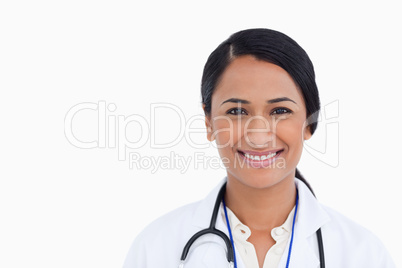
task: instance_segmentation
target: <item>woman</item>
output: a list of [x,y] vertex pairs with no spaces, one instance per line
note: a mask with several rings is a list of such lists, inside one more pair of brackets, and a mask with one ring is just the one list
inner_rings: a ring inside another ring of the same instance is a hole
[[[203,107],[205,115],[208,141],[216,141],[221,158],[227,170],[227,177],[203,200],[180,208],[160,218],[148,226],[135,240],[127,256],[124,268],[164,267],[228,267],[228,260],[235,267],[328,267],[371,267],[375,268],[394,267],[392,260],[381,242],[371,233],[333,210],[318,203],[308,185],[296,168],[302,154],[303,142],[312,136],[317,126],[317,118],[320,105],[313,66],[307,54],[294,40],[279,32],[266,29],[251,29],[235,33],[215,49],[206,62],[201,85]],[[209,226],[215,230],[215,235],[202,232]],[[217,213],[216,219],[212,216],[215,206]],[[227,249],[234,248],[233,254]]]

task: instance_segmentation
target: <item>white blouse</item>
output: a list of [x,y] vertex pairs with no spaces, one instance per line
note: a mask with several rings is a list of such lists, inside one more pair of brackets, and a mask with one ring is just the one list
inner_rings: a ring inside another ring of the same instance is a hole
[[[227,209],[228,217],[234,242],[236,253],[239,253],[242,260],[246,267],[251,268],[259,268],[257,256],[255,249],[252,243],[248,242],[247,239],[251,236],[251,232],[248,226],[244,225],[228,207]],[[264,260],[263,268],[277,268],[287,246],[288,241],[291,235],[294,211],[296,207],[293,207],[286,220],[281,226],[273,228],[271,231],[271,236],[276,242],[268,251]],[[225,223],[226,221],[223,205],[221,203],[221,214]],[[236,255],[237,260],[240,257]]]

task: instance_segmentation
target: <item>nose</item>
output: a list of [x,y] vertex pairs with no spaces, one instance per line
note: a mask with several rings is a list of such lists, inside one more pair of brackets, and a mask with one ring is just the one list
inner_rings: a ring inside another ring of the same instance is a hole
[[274,139],[275,135],[272,130],[273,130],[272,124],[266,118],[262,116],[254,116],[248,120],[245,124],[244,129],[244,135],[247,145],[253,148],[260,148],[267,147],[270,141],[271,143]]

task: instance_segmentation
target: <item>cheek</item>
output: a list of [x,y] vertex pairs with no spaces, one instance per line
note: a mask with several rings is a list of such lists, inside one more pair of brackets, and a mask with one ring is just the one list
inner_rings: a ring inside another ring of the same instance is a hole
[[217,145],[218,144],[223,149],[227,147],[233,146],[233,144],[237,137],[236,136],[236,131],[234,131],[237,127],[232,121],[227,118],[218,118],[220,119],[215,119],[214,126],[214,133]]
[[304,121],[300,120],[293,120],[287,119],[289,120],[284,120],[278,123],[276,129],[276,134],[277,138],[281,140],[289,146],[295,149],[297,149],[293,147],[302,147],[303,143],[303,125]]

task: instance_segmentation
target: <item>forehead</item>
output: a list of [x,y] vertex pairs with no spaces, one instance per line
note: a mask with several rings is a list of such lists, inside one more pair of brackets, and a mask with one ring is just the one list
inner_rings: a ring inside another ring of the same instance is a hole
[[216,100],[220,100],[224,98],[236,97],[248,99],[255,102],[264,102],[268,99],[280,97],[288,97],[294,99],[300,103],[302,103],[302,96],[296,84],[288,73],[280,67],[274,64],[261,60],[259,60],[252,56],[247,55],[245,56],[241,56],[232,61],[223,73],[213,95],[212,101]]

